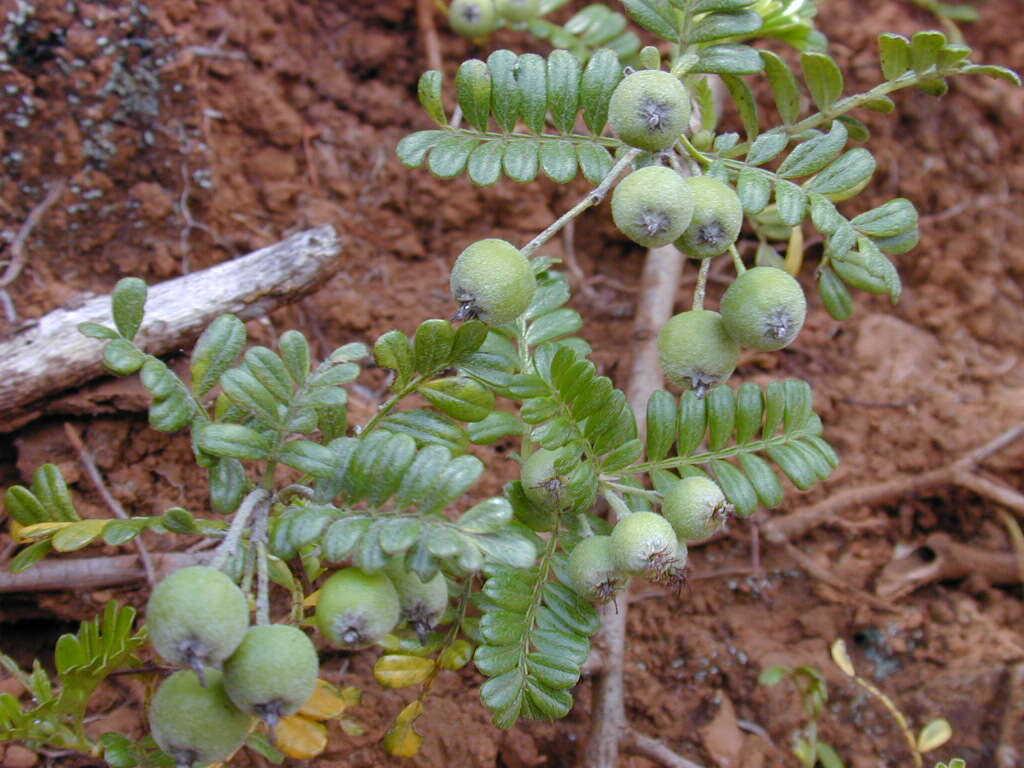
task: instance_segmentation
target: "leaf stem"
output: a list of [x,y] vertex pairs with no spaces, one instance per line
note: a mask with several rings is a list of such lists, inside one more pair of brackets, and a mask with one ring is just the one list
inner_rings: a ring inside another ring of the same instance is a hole
[[236,512],[225,538],[217,548],[210,566],[220,570],[224,570],[228,560],[238,549],[242,535],[248,524],[250,518],[258,509],[267,507],[271,497],[269,491],[263,488],[254,488],[245,498]]
[[740,255],[734,244],[729,245],[729,250],[734,267],[738,275],[742,275],[747,269],[744,264]]
[[711,260],[711,258],[704,258],[701,262],[697,279],[694,289],[692,304],[692,310],[697,311],[703,310],[707,283]]
[[589,208],[600,203],[616,180],[626,167],[642,152],[638,149],[632,148],[623,155],[613,166],[602,180],[600,184],[569,210],[531,240],[521,250],[522,254],[528,258],[537,250],[546,243],[568,223]]

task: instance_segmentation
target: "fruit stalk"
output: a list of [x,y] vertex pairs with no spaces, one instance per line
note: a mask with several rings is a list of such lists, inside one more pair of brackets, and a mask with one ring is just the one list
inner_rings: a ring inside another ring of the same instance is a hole
[[268,490],[261,488],[255,488],[244,499],[236,512],[229,529],[224,539],[217,549],[211,562],[211,567],[223,570],[228,560],[238,549],[242,535],[252,515],[262,507],[265,513],[271,497]]

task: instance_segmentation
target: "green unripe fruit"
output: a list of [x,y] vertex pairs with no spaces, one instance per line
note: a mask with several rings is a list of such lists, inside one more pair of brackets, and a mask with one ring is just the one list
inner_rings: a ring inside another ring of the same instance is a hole
[[683,479],[671,487],[665,494],[662,505],[662,512],[674,530],[679,539],[683,541],[693,541],[707,538],[720,530],[729,511],[729,506],[723,493],[717,484],[708,478],[697,476],[692,476]]
[[497,0],[496,7],[498,14],[504,18],[511,21],[526,21],[535,17],[538,13],[540,4],[539,0]]
[[610,536],[592,536],[579,542],[568,558],[568,571],[572,586],[581,597],[590,601],[600,603],[608,602],[628,582],[628,577],[617,568],[614,553],[614,547]]
[[667,245],[675,240],[685,231],[693,216],[693,196],[685,179],[672,169],[662,166],[648,166],[635,171],[623,179],[615,188],[611,203],[613,219],[617,227],[629,238],[640,245],[651,248]]
[[242,640],[249,625],[249,611],[246,597],[234,582],[221,571],[207,566],[190,566],[173,572],[155,587],[147,605],[146,616],[150,639],[159,655],[170,663],[191,667],[202,677],[204,667],[217,667],[234,652]]
[[693,310],[675,315],[661,329],[658,339],[659,360],[664,374],[671,382],[685,389],[693,388],[700,398],[711,388],[727,380],[737,365],[740,354],[740,345],[727,333],[720,314],[709,310]]
[[322,586],[317,606],[316,621],[323,634],[334,644],[349,649],[358,649],[374,644],[394,629],[400,619],[400,603],[398,593],[389,578],[383,573],[366,573],[353,566],[334,573]]
[[497,12],[493,0],[453,0],[449,8],[449,24],[455,32],[463,36],[473,38],[482,37],[494,30],[497,22]]
[[414,571],[406,570],[401,559],[394,559],[389,565],[387,572],[397,592],[400,606],[400,618],[410,623],[422,642],[425,642],[427,633],[436,626],[441,619],[448,605],[449,599],[447,582],[443,574],[439,571],[431,579],[424,583]]
[[804,323],[807,307],[805,295],[798,281],[784,270],[772,267],[755,267],[739,275],[724,293],[721,304],[722,319],[728,333],[742,346],[770,351],[784,348],[795,340]]
[[528,259],[510,243],[500,239],[490,238],[473,243],[460,254],[452,270],[450,283],[453,296],[461,306],[454,319],[478,318],[489,325],[504,325],[518,318],[530,306],[536,287],[536,279]]
[[681,136],[688,126],[691,110],[689,93],[680,80],[668,72],[657,70],[640,70],[624,78],[614,90],[610,100],[608,117],[610,125],[620,139],[631,146],[650,151],[656,151],[668,148]]
[[313,694],[319,674],[319,661],[313,642],[301,629],[284,623],[250,627],[236,652],[224,663],[223,681],[226,692],[234,704],[245,713],[259,717],[268,723],[272,732],[281,717],[296,713]]
[[522,465],[521,480],[523,491],[529,501],[542,510],[549,511],[565,510],[572,502],[565,487],[567,480],[566,476],[559,476],[555,467],[555,461],[560,457],[558,452],[540,448],[533,452]]
[[179,768],[187,768],[227,760],[246,740],[252,719],[236,707],[228,697],[223,685],[220,672],[208,670],[205,687],[193,670],[181,670],[170,675],[161,685],[152,699],[149,709],[150,731],[158,746],[171,757]]
[[619,520],[610,534],[614,566],[621,572],[628,574],[644,574],[656,578],[674,563],[678,550],[678,541],[676,535],[668,521],[662,516],[652,512],[640,511]]
[[675,244],[684,253],[692,258],[702,259],[718,255],[727,250],[737,239],[743,220],[742,205],[736,192],[728,185],[711,176],[695,176],[686,180],[693,196],[694,213],[689,225]]

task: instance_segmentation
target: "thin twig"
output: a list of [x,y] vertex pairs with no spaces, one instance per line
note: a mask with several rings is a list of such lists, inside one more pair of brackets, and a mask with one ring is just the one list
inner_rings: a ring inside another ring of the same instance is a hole
[[1003,717],[999,744],[995,753],[997,768],[1014,768],[1021,765],[1021,753],[1015,740],[1016,732],[1024,712],[1024,662],[1017,662],[1010,667],[1008,671],[1006,706]]
[[[87,449],[77,431],[69,422],[64,422],[64,428],[65,434],[77,453],[80,461],[92,483],[108,508],[116,517],[129,520],[129,516],[107,488],[92,455]],[[157,575],[149,552],[141,537],[137,536],[133,541],[136,547],[148,581],[151,587],[157,583]]]
[[227,562],[237,551],[243,534],[253,514],[257,512],[258,508],[268,503],[271,496],[268,490],[259,487],[252,490],[243,500],[235,514],[230,527],[224,539],[215,551],[211,566],[218,569],[223,569]]
[[10,246],[11,258],[3,274],[0,278],[0,288],[5,288],[13,282],[23,269],[26,258],[25,244],[39,222],[46,212],[59,198],[64,191],[67,183],[63,180],[59,180],[49,187],[46,197],[30,211]]
[[629,726],[624,733],[623,746],[626,750],[650,759],[668,768],[703,768],[698,764],[693,762],[677,753],[658,740],[640,733]]
[[427,64],[429,69],[442,71],[442,60],[440,46],[436,26],[434,22],[434,9],[432,0],[417,0],[417,20],[426,55]]
[[836,589],[843,595],[852,597],[879,610],[895,613],[900,613],[899,609],[885,601],[852,586],[826,568],[820,565],[794,545],[785,541],[782,545],[787,553],[805,572]]

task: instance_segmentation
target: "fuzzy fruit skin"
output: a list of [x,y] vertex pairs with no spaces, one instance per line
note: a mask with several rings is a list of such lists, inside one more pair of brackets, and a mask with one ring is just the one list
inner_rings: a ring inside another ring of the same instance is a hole
[[504,325],[518,318],[530,306],[536,287],[536,280],[530,263],[515,246],[505,240],[490,238],[475,242],[461,253],[452,269],[450,284],[454,299],[462,305],[457,316],[460,320],[475,317],[490,325]]
[[724,515],[727,508],[727,501],[719,486],[710,479],[699,476],[692,476],[683,479],[671,487],[665,495],[662,506],[662,512],[681,541],[693,541],[706,538],[714,534],[722,527]]
[[387,572],[398,594],[402,620],[407,620],[422,637],[440,621],[449,603],[447,582],[443,574],[439,571],[425,584],[414,571],[406,570],[400,558],[390,561]]
[[628,574],[655,574],[674,561],[678,551],[678,541],[675,533],[668,521],[660,515],[652,512],[640,511],[620,519],[613,529],[610,536],[614,565],[620,572]]
[[604,603],[611,599],[628,582],[628,577],[616,567],[612,537],[599,535],[586,538],[579,542],[570,554],[567,567],[572,586],[580,596],[592,602]]
[[727,380],[734,370],[740,355],[740,345],[727,333],[719,313],[708,310],[693,310],[675,315],[661,329],[657,342],[661,367],[666,377],[675,384],[685,389],[693,389],[702,397],[707,390]]
[[391,580],[383,573],[366,573],[353,566],[333,573],[321,587],[316,614],[316,621],[323,634],[335,645],[349,649],[359,649],[374,644],[394,629],[400,618],[400,602],[398,594]]
[[175,760],[178,766],[206,765],[226,760],[246,741],[252,718],[235,707],[223,687],[220,671],[212,670],[207,671],[206,687],[202,686],[194,670],[181,670],[169,676],[161,685],[151,701],[148,714],[151,733],[158,746]]
[[224,662],[223,677],[225,690],[235,705],[244,712],[264,719],[274,727],[281,717],[297,712],[313,694],[319,673],[319,661],[315,648],[306,633],[294,626],[283,624],[251,626],[235,653]]
[[497,12],[493,0],[453,0],[449,8],[449,24],[455,32],[465,37],[475,38],[485,36],[495,29],[497,21]]
[[146,608],[146,617],[150,639],[159,655],[169,662],[183,666],[217,667],[234,652],[242,640],[249,625],[249,611],[246,597],[230,578],[219,570],[205,566],[190,566],[174,572],[161,581],[153,591]]
[[566,478],[557,474],[554,464],[560,453],[555,451],[539,448],[531,454],[523,464],[521,472],[521,481],[524,493],[529,500],[540,509],[546,511],[554,511],[563,510],[572,504],[565,487]]
[[711,176],[696,176],[685,179],[693,195],[694,212],[691,222],[675,243],[682,252],[694,259],[703,259],[721,254],[736,241],[743,221],[742,205],[736,192],[728,185]]
[[513,21],[526,21],[535,17],[538,13],[540,4],[539,0],[496,0],[496,8],[499,15],[508,20]]
[[647,166],[633,172],[619,182],[613,193],[611,205],[613,218],[616,225],[625,235],[638,244],[649,248],[667,245],[677,239],[689,225],[694,212],[693,196],[685,179],[672,169],[662,166]]
[[620,139],[631,146],[650,151],[656,151],[668,148],[682,135],[689,123],[691,109],[689,93],[680,80],[668,72],[657,70],[640,70],[624,78],[615,89],[610,99],[608,117],[610,125]]
[[784,270],[773,267],[755,267],[738,276],[725,292],[721,304],[721,315],[727,331],[741,346],[768,351],[782,349],[794,341],[802,328],[806,315],[807,304],[803,290],[798,281]]

